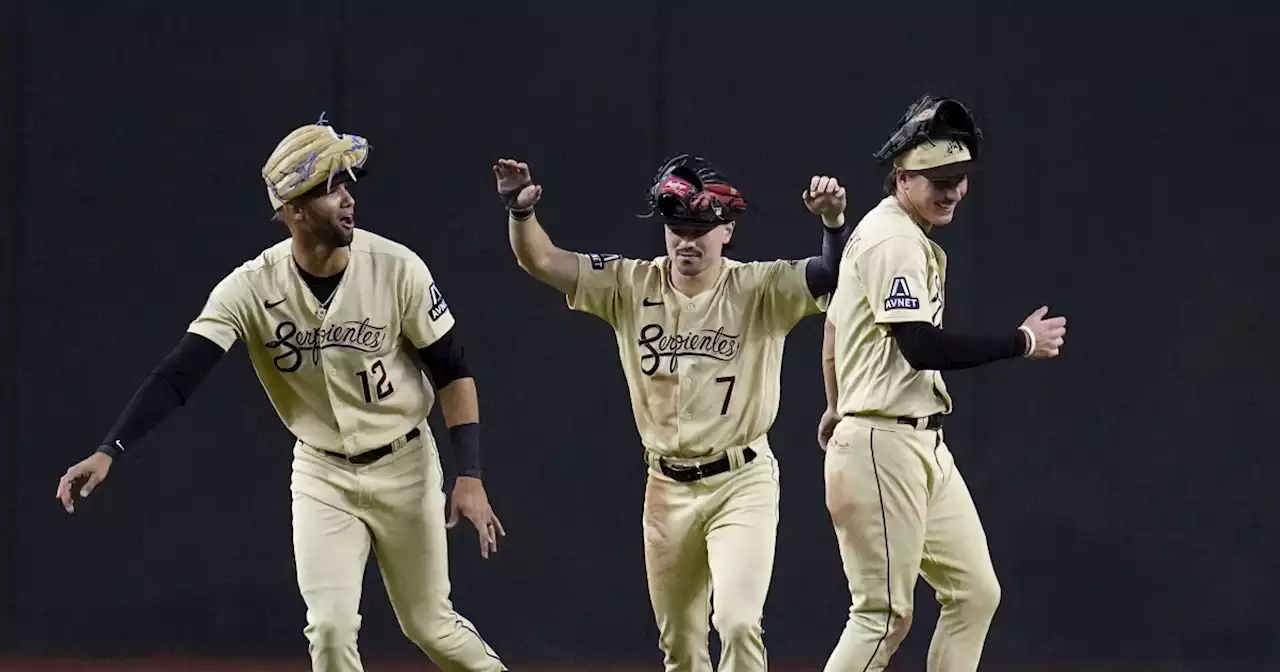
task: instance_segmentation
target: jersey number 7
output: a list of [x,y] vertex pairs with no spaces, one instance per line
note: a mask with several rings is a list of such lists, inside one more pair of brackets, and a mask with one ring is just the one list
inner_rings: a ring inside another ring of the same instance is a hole
[[[384,363],[379,358],[372,366],[370,372],[361,371],[357,372],[357,376],[361,379],[364,396],[366,403],[373,403],[373,393],[379,401],[389,396],[394,392],[394,388],[388,379]],[[369,372],[378,377],[377,381],[372,390],[370,384],[371,376]]]
[[730,403],[736,380],[736,376],[726,376],[716,378],[715,381],[718,384],[728,383],[720,415],[726,415]]

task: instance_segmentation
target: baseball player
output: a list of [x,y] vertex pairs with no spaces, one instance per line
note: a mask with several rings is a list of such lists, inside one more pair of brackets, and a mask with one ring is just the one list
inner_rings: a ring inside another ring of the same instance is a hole
[[761,618],[774,558],[779,492],[778,467],[766,436],[778,412],[780,371],[785,337],[800,319],[822,311],[816,299],[834,290],[838,255],[849,233],[843,215],[845,192],[834,179],[815,175],[802,198],[811,211],[822,215],[825,226],[821,255],[802,260],[742,263],[721,255],[748,203],[705,159],[679,154],[661,167],[649,191],[649,208],[665,225],[666,255],[648,261],[608,254],[579,254],[555,247],[532,212],[542,193],[526,164],[504,159],[494,166],[498,192],[508,207],[510,244],[522,269],[567,296],[568,307],[603,319],[613,327],[648,470],[643,516],[645,561],[652,604],[667,672],[710,672],[709,619],[723,643],[719,669],[746,672],[766,670]]
[[[288,133],[269,157],[262,171],[276,218],[291,235],[235,269],[215,287],[180,343],[144,382],[95,453],[66,471],[56,493],[68,513],[74,511],[73,488],[84,479],[78,495],[85,498],[105,479],[114,460],[131,450],[173,410],[186,403],[200,382],[237,340],[243,341],[261,383],[282,421],[296,438],[291,478],[293,541],[299,589],[307,607],[305,631],[315,672],[357,672],[363,669],[356,645],[363,574],[370,549],[376,554],[387,592],[404,633],[444,671],[490,671],[507,669],[473,627],[451,607],[445,530],[462,514],[478,528],[483,557],[497,550],[496,539],[505,532],[491,509],[481,479],[477,393],[449,307],[424,261],[407,247],[355,227],[355,203],[349,184],[362,176],[370,148],[364,137],[338,133],[322,119]],[[442,468],[427,419],[437,389],[459,468],[446,524]]]
[[930,234],[951,222],[956,207],[966,194],[982,136],[969,111],[956,100],[925,95],[912,106],[876,157],[891,164],[886,181],[887,196],[862,218],[842,255],[839,285],[832,298],[824,331],[823,366],[829,407],[819,426],[819,441],[824,444],[827,505],[835,528],[852,599],[849,621],[825,668],[829,672],[864,672],[884,669],[910,628],[917,575],[934,587],[941,609],[927,659],[930,672],[957,672],[977,669],[988,628],[998,604],[1000,591],[977,510],[943,436],[942,424],[953,405],[940,373],[1017,357],[1038,359],[1058,356],[1066,331],[1065,317],[1046,318],[1047,308],[1039,308],[1016,329],[993,336],[961,335],[942,330],[947,257]]

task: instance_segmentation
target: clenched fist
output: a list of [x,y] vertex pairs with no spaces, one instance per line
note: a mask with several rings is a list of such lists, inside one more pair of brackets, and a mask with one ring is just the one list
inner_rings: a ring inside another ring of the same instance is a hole
[[802,193],[802,199],[810,212],[821,216],[824,225],[830,228],[840,228],[844,223],[844,212],[846,205],[846,190],[840,186],[836,178],[816,175],[811,178],[810,187]]
[[528,213],[540,199],[542,192],[542,187],[532,183],[529,166],[525,163],[507,159],[499,159],[493,170],[496,180],[497,191],[508,209],[513,212]]
[[1055,357],[1059,355],[1059,350],[1063,346],[1066,332],[1066,317],[1044,318],[1048,311],[1048,307],[1041,307],[1024,320],[1022,327],[1029,331],[1033,341],[1033,346],[1026,357],[1033,359],[1042,359]]

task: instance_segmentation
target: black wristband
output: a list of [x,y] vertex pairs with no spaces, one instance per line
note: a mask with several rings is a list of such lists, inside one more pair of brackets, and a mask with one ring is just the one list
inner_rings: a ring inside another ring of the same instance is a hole
[[113,443],[103,443],[96,449],[95,453],[103,453],[114,459],[116,458],[124,452],[123,446],[118,439]]
[[456,466],[458,475],[476,478],[481,478],[482,474],[480,454],[480,423],[465,423],[449,427],[450,442],[455,456]]
[[533,209],[533,204],[526,208],[517,208],[516,203],[520,193],[527,187],[531,186],[531,182],[519,186],[512,190],[505,192],[500,192],[500,196],[511,216],[516,219],[522,221],[532,215]]

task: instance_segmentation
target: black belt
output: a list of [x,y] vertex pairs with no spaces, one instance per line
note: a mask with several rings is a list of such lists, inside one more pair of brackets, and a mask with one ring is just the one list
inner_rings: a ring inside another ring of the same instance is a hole
[[[926,417],[926,426],[922,429],[931,430],[937,430],[943,427],[944,414],[938,413]],[[920,430],[919,423],[922,418],[916,418],[905,416],[900,416],[893,418],[898,423],[914,427]],[[868,413],[854,413],[853,416],[858,417],[886,417]]]
[[[320,451],[326,454],[343,460],[356,465],[365,465],[376,461],[390,454],[393,450],[394,442],[354,456],[348,456],[342,453],[324,450]],[[404,444],[420,436],[420,428],[416,427],[411,430],[403,437]]]
[[[726,472],[731,469],[730,456],[726,455],[719,459],[702,465],[671,465],[660,459],[659,466],[662,473],[672,479],[679,482],[692,482]],[[758,455],[750,448],[745,448],[743,452],[744,464],[751,462]]]

